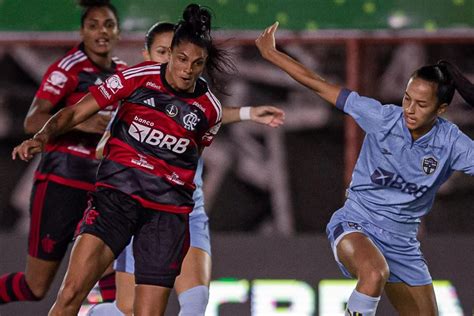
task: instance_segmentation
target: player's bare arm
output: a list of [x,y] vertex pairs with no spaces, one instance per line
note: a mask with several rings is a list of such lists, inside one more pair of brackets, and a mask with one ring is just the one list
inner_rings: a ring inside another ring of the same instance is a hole
[[223,114],[222,123],[226,124],[248,120],[265,125],[272,127],[277,127],[283,124],[285,116],[284,111],[278,108],[272,106],[262,105],[263,106],[241,107],[231,107],[223,106]]
[[260,52],[263,58],[267,60],[289,74],[294,79],[305,86],[311,89],[319,95],[325,100],[334,105],[340,92],[341,87],[327,82],[318,75],[303,65],[284,53],[277,50],[275,43],[275,33],[278,27],[278,21],[265,29],[256,41],[256,45]]
[[80,101],[76,105],[64,108],[51,117],[43,127],[34,137],[23,142],[12,151],[12,159],[16,159],[17,155],[21,160],[28,161],[37,153],[42,152],[46,143],[51,139],[56,136],[66,132],[78,124],[86,120],[101,109],[92,96],[88,94]]
[[29,134],[33,134],[38,132],[52,116],[50,113],[55,106],[48,100],[35,97],[32,102],[29,109],[24,122],[24,129],[25,133]]
[[[30,107],[24,122],[24,130],[26,134],[33,134],[38,132],[52,116],[51,113],[55,105],[48,100],[35,97]],[[110,113],[106,114],[98,113],[85,121],[73,127],[74,130],[83,131],[81,132],[103,134],[111,117]]]

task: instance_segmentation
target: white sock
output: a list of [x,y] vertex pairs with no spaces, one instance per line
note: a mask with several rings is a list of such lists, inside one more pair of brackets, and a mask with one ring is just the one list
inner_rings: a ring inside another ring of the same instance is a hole
[[354,289],[348,301],[347,306],[346,313],[349,315],[358,315],[360,314],[364,316],[375,316],[376,311],[378,303],[379,303],[380,297],[372,297],[359,292]]
[[180,294],[178,298],[180,305],[180,311],[179,316],[204,316],[207,305],[209,298],[209,287],[202,285],[201,286],[197,286],[187,290]]
[[88,311],[87,316],[122,316],[124,315],[117,307],[115,302],[110,302],[108,303],[100,303],[95,305]]

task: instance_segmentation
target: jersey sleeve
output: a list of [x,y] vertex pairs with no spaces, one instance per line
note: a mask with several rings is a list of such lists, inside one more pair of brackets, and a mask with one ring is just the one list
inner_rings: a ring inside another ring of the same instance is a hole
[[137,84],[137,80],[133,79],[126,79],[121,71],[107,78],[103,84],[96,86],[91,86],[89,89],[90,92],[95,99],[99,105],[101,109],[105,108],[109,105],[114,104],[125,98],[131,94],[135,89]]
[[400,107],[393,105],[383,105],[377,100],[370,98],[361,96],[356,92],[346,89],[342,89],[336,102],[336,107],[352,117],[363,130],[367,133],[374,133],[382,130],[387,126],[389,122],[399,115],[400,111]]
[[202,135],[200,146],[209,146],[212,142],[217,134],[221,126],[223,110],[219,100],[215,97],[213,93],[208,90],[206,96],[209,102],[213,109],[212,114],[209,118],[209,122],[212,122],[209,129]]
[[463,172],[472,176],[474,176],[474,141],[465,134],[459,131],[459,135],[456,139],[453,145],[453,149],[452,153],[453,157],[451,165],[452,169],[454,170]]
[[221,126],[221,122],[219,122],[213,126],[205,132],[201,139],[201,145],[204,146],[210,146],[212,142],[217,134]]
[[75,80],[71,73],[59,67],[57,63],[51,65],[43,77],[39,88],[35,95],[36,98],[48,100],[50,102],[55,106],[66,96],[72,92],[75,88],[77,84],[77,80]]

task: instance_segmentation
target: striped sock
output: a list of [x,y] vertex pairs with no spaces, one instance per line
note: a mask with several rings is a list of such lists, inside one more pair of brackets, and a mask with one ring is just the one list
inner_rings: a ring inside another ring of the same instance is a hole
[[17,273],[13,273],[2,275],[0,278],[0,305],[5,304],[12,302],[19,301],[36,301],[40,299],[34,295],[27,283],[23,272],[19,272]]
[[113,272],[101,278],[98,283],[103,302],[111,302],[115,301],[116,295],[115,273],[116,272]]

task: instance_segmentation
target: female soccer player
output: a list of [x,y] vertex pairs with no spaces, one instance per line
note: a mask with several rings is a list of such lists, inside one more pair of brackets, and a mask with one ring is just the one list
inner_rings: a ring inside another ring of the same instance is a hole
[[437,315],[437,307],[431,277],[416,237],[421,217],[429,212],[437,190],[455,170],[474,175],[474,142],[455,125],[438,116],[446,111],[456,89],[470,105],[474,105],[474,87],[454,66],[447,62],[422,67],[415,71],[409,80],[403,97],[402,106],[384,105],[373,99],[360,96],[356,93],[327,82],[315,73],[275,48],[275,32],[279,23],[275,23],[264,31],[256,41],[257,46],[264,58],[283,70],[297,81],[316,92],[322,98],[353,117],[366,133],[360,155],[354,170],[346,201],[343,207],[334,213],[327,227],[327,233],[337,261],[344,275],[358,278],[357,286],[348,300],[347,315],[374,315],[383,289],[400,315]]
[[[72,239],[75,229],[87,206],[87,192],[94,189],[95,175],[99,161],[95,159],[95,147],[110,118],[108,111],[103,111],[46,145],[40,164],[36,172],[31,201],[31,220],[26,271],[3,275],[0,279],[0,304],[16,301],[40,300],[45,296]],[[107,1],[81,1],[83,7],[80,32],[82,43],[68,52],[65,56],[50,66],[33,101],[24,123],[26,133],[37,133],[49,118],[60,109],[73,105],[85,95],[89,87],[101,82],[114,73],[125,68],[125,64],[112,56],[112,50],[119,39],[120,33],[117,12],[114,6]],[[114,275],[105,278],[101,284],[114,282]],[[102,291],[105,300],[114,300],[115,293],[109,297]]]
[[24,142],[13,150],[12,156],[25,160],[31,159],[35,153],[41,152],[50,139],[69,130],[110,104],[123,101],[112,125],[111,136],[104,150],[104,157],[98,171],[96,187],[81,226],[81,235],[76,239],[67,273],[55,303],[50,311],[50,315],[75,315],[87,294],[104,270],[125,247],[134,235],[135,278],[137,285],[133,312],[138,315],[164,314],[170,291],[181,268],[182,261],[189,247],[188,234],[188,215],[193,207],[194,176],[200,155],[205,146],[210,145],[221,124],[222,110],[218,100],[209,90],[201,75],[205,69],[212,80],[215,70],[221,71],[229,65],[222,52],[213,45],[211,34],[211,18],[209,11],[192,3],[186,8],[173,36],[169,63],[163,65],[153,62],[144,62],[108,78],[103,84],[90,88],[90,93],[74,106],[62,109],[31,139]]
[[[176,278],[175,287],[180,305],[180,315],[191,315],[195,316],[204,315],[209,296],[209,287],[211,275],[211,249],[207,215],[204,209],[204,198],[202,188],[203,181],[202,176],[203,161],[201,157],[194,179],[196,189],[193,195],[194,209],[189,215],[190,237],[190,247],[184,259],[181,274]],[[131,242],[116,260],[115,265],[117,285],[117,299],[115,303],[98,304],[91,309],[89,315],[131,315],[133,311],[134,288],[135,284],[134,274],[134,261]],[[150,60],[160,63],[168,63],[169,55],[175,25],[170,23],[157,23],[148,30],[145,39],[145,46],[143,54],[145,60]],[[261,106],[248,108],[237,108],[223,107],[223,124],[239,121],[246,119],[245,114],[241,117],[240,112],[250,111],[248,118],[255,122],[275,127],[283,123],[284,112],[272,106]]]

